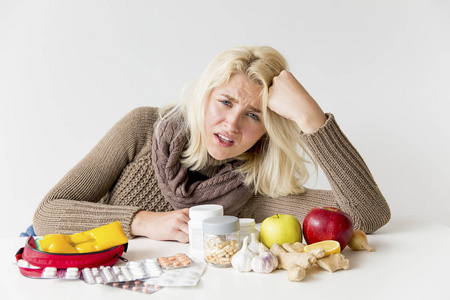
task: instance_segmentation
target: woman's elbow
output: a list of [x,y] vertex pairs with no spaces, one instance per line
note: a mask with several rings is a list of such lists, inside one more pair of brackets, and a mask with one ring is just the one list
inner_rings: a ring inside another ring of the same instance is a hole
[[372,207],[363,214],[361,213],[356,216],[353,216],[354,226],[355,229],[359,229],[363,231],[368,234],[376,231],[388,223],[391,217],[391,212],[388,204],[383,198],[376,207]]

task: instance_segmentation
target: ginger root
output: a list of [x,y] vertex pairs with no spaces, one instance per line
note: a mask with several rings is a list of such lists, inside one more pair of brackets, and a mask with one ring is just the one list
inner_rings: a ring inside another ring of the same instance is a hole
[[[278,269],[283,269],[288,270],[288,279],[292,281],[302,281],[306,274],[306,269],[310,268],[318,259],[323,258],[325,254],[325,250],[321,248],[314,249],[314,251],[307,252],[288,252],[288,250],[276,243],[269,250],[277,257],[278,261]],[[292,247],[286,246],[290,251],[293,251],[293,249],[299,249],[298,244],[296,247]],[[285,243],[283,246],[287,245]]]
[[281,254],[287,253],[288,252],[277,243],[276,243],[272,245],[269,251],[273,253],[276,256],[278,260],[278,264],[277,269],[282,269],[282,267],[280,263],[280,258]]
[[287,253],[287,251],[281,246],[277,243],[274,243],[269,250],[275,255],[277,256],[281,254],[282,253]]
[[299,253],[303,252],[303,247],[304,249],[305,245],[299,242],[295,242],[294,244],[286,243],[285,242],[282,246],[287,252],[292,253]]
[[349,260],[344,257],[344,255],[340,254],[331,254],[330,256],[319,259],[316,263],[321,267],[326,270],[330,272],[334,272],[341,269],[348,270],[349,268]]
[[306,275],[306,271],[304,268],[298,267],[294,267],[288,270],[288,279],[291,281],[302,281]]
[[345,270],[349,269],[349,260],[345,258],[343,254],[332,254],[325,258],[325,250],[322,248],[316,248],[307,252],[303,252],[304,245],[298,242],[294,244],[284,244],[281,246],[276,243],[269,250],[278,258],[278,269],[284,269],[288,271],[288,279],[291,281],[302,281],[306,275],[306,270],[315,264],[319,265],[322,268],[330,272],[334,272],[341,269]]

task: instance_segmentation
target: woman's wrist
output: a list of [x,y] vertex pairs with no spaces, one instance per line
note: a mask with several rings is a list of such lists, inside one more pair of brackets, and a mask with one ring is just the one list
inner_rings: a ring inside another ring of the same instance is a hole
[[325,113],[319,108],[320,112],[318,112],[313,116],[307,117],[303,117],[299,119],[295,120],[295,121],[304,134],[310,134],[315,132],[325,124],[327,120]]
[[142,210],[136,213],[131,223],[130,230],[131,234],[134,236],[142,236],[143,234],[142,235],[144,225],[143,224],[143,216],[146,212]]

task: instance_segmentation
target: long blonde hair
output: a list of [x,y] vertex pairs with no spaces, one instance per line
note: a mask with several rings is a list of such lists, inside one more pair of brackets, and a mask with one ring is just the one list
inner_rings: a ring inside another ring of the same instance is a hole
[[267,132],[251,149],[235,158],[243,161],[242,166],[237,170],[243,174],[245,185],[254,185],[255,192],[273,197],[304,193],[303,185],[310,177],[305,163],[312,162],[317,170],[317,164],[308,151],[300,136],[300,130],[296,123],[284,118],[267,108],[268,91],[274,77],[287,68],[287,63],[281,54],[273,48],[266,46],[259,47],[237,47],[226,50],[214,58],[197,81],[184,91],[181,101],[167,113],[167,108],[162,110],[166,117],[171,114],[180,113],[186,120],[184,129],[189,131],[189,140],[183,153],[181,163],[192,170],[199,170],[208,165],[222,163],[216,161],[208,154],[205,144],[205,138],[204,118],[205,106],[214,88],[226,83],[234,74],[244,74],[254,83],[263,86],[260,96],[262,101],[262,111],[264,123]]

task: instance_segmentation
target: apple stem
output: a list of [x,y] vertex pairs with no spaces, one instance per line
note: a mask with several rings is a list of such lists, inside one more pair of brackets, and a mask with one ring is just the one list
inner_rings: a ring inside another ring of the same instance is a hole
[[276,215],[278,219],[279,217],[278,213],[277,215]]

